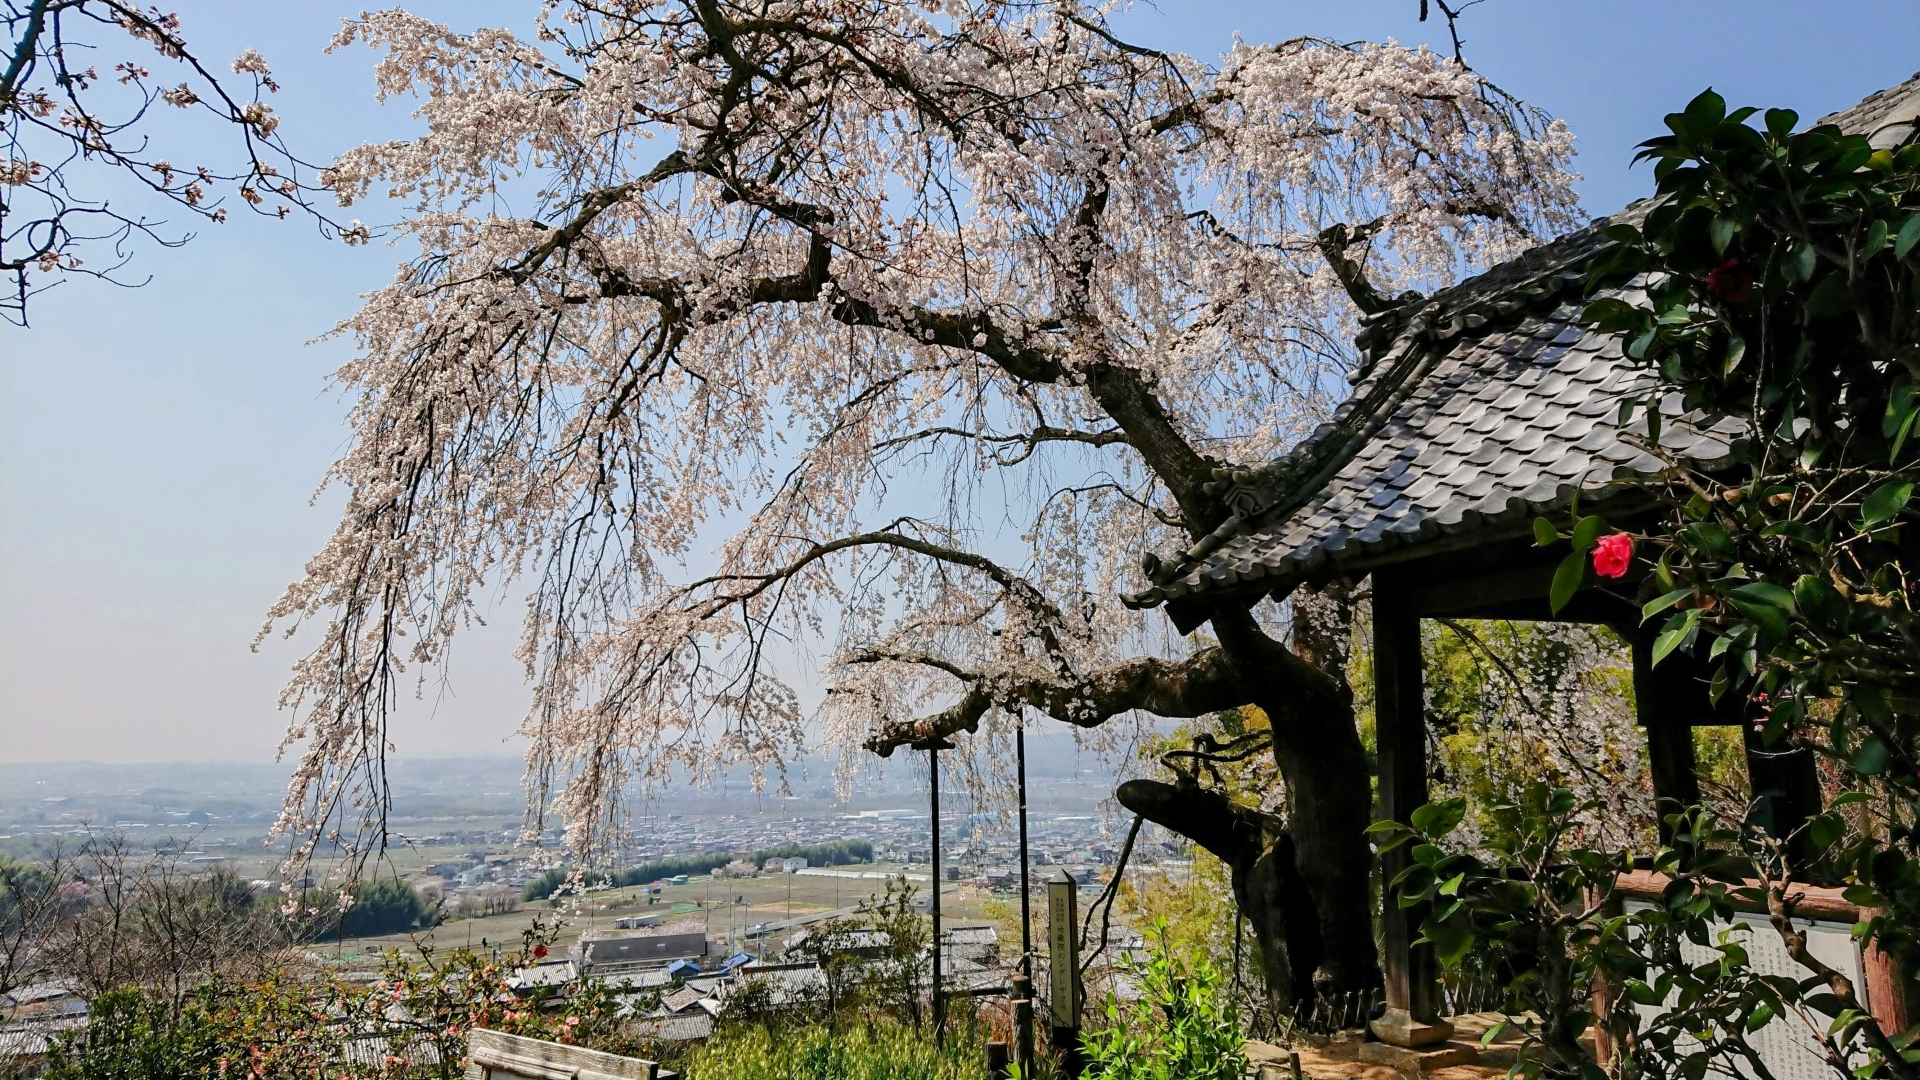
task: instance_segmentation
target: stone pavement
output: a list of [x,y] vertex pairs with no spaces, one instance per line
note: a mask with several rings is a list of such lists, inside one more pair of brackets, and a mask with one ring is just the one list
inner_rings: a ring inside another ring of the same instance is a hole
[[[1519,1037],[1508,1032],[1485,1050],[1478,1045],[1482,1034],[1502,1019],[1498,1014],[1482,1013],[1449,1018],[1456,1028],[1453,1040],[1414,1052],[1363,1039],[1361,1032],[1345,1032],[1328,1039],[1301,1039],[1293,1049],[1300,1055],[1301,1075],[1309,1080],[1494,1080],[1505,1075],[1514,1060]],[[1289,1048],[1250,1039],[1244,1048],[1250,1062],[1256,1067],[1260,1080],[1290,1080]]]

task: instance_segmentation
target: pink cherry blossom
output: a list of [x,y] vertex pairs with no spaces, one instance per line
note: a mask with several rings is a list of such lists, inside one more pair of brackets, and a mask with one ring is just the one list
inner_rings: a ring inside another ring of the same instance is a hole
[[[284,746],[302,757],[281,827],[313,835],[334,807],[375,807],[390,710],[411,671],[430,679],[458,633],[502,587],[527,595],[519,656],[532,690],[524,725],[536,826],[556,811],[581,852],[609,844],[627,786],[740,764],[760,782],[819,739],[850,750],[881,728],[976,699],[982,747],[1008,738],[1009,710],[1037,697],[1073,723],[1100,722],[1073,688],[1105,664],[1188,649],[1162,620],[1121,606],[1141,552],[1188,546],[1197,483],[1214,466],[1260,466],[1313,430],[1343,395],[1360,316],[1319,247],[1332,225],[1359,229],[1348,251],[1384,294],[1434,289],[1576,222],[1568,132],[1444,56],[1390,44],[1236,43],[1217,62],[1119,47],[1093,6],[771,0],[711,10],[807,34],[742,29],[724,49],[709,42],[705,6],[660,1],[611,7],[550,3],[537,44],[497,29],[465,34],[398,10],[350,22],[334,44],[379,47],[379,97],[414,97],[423,135],[351,149],[326,174],[343,204],[382,190],[414,207],[396,234],[420,252],[336,331],[358,347],[336,378],[351,400],[352,441],[330,475],[346,493],[339,527],[271,611],[269,626],[318,633],[282,697],[293,716]],[[1152,403],[1122,423],[1116,401]]]

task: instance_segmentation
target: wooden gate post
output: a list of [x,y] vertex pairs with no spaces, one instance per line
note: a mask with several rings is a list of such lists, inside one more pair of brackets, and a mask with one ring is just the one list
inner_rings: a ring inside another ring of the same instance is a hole
[[[1374,636],[1375,702],[1380,809],[1382,817],[1409,824],[1414,810],[1427,802],[1426,742],[1420,626],[1418,614],[1408,605],[1406,583],[1378,570],[1373,574],[1372,605]],[[1386,1013],[1370,1025],[1380,1040],[1406,1048],[1442,1043],[1452,1035],[1452,1026],[1438,1016],[1437,970],[1430,947],[1413,944],[1424,909],[1400,907],[1390,890],[1384,900],[1383,955]],[[1407,846],[1403,845],[1381,855],[1383,881],[1390,882],[1406,866]]]

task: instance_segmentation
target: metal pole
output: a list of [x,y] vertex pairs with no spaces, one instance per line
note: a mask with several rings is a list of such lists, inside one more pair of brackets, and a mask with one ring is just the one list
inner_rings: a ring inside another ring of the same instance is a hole
[[940,818],[938,745],[933,745],[929,747],[931,816],[930,843],[932,890],[930,907],[932,926],[931,977],[931,996],[936,1042],[944,1042],[945,1025],[941,981],[941,935],[942,927],[940,893],[941,884],[940,831]]
[[1023,711],[1016,719],[1016,751],[1018,790],[1019,876],[1021,925],[1021,958],[1018,970],[1012,981],[1012,1004],[1014,1023],[1014,1056],[1023,1077],[1032,1077],[1034,1066],[1033,1011],[1032,1004],[1032,956],[1030,902],[1031,897],[1024,717]]
[[[1024,716],[1021,716],[1016,727],[1016,748],[1018,792],[1021,934],[1021,973],[1031,979],[1032,972],[1031,963],[1032,954],[1031,933],[1027,786],[1024,735]],[[1022,1062],[1023,1067],[1030,1066],[1029,1062]]]
[[939,840],[940,816],[938,752],[955,745],[936,736],[913,744],[912,749],[925,749],[929,755],[930,783],[930,828],[931,890],[930,909],[932,928],[930,989],[936,1039],[944,1042],[945,1020],[941,979],[941,904],[940,897],[941,875]]

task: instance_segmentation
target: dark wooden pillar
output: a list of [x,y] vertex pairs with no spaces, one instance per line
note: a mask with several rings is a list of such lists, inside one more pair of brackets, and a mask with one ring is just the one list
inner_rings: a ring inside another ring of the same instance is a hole
[[[1406,824],[1414,810],[1427,802],[1426,733],[1419,615],[1409,606],[1407,581],[1398,575],[1376,570],[1372,586],[1376,732],[1381,816]],[[1430,947],[1414,945],[1422,909],[1401,908],[1390,891],[1385,899],[1382,956],[1387,1013],[1373,1028],[1382,1040],[1404,1046],[1424,1045],[1448,1038],[1452,1028],[1438,1021],[1437,972]],[[1406,845],[1382,854],[1383,881],[1390,883],[1408,863]]]
[[[1759,802],[1757,823],[1772,836],[1786,837],[1821,809],[1822,801],[1813,754],[1804,748],[1766,748],[1746,706],[1729,695],[1716,705],[1710,694],[1711,667],[1690,654],[1675,651],[1655,667],[1651,661],[1651,648],[1657,627],[1647,627],[1633,632],[1634,683],[1638,721],[1647,731],[1650,770],[1661,817],[1700,800],[1691,728],[1702,726],[1737,726],[1742,730],[1752,794]],[[1796,866],[1805,867],[1805,851],[1795,851]],[[1661,842],[1672,842],[1664,820],[1661,825]]]
[[[1763,732],[1749,722],[1741,725],[1752,796],[1758,804],[1756,808],[1757,824],[1770,835],[1779,838],[1787,837],[1822,809],[1822,797],[1813,752],[1803,747],[1788,747],[1784,740],[1772,749],[1764,745]],[[1813,853],[1802,837],[1788,848],[1796,877],[1803,879],[1810,869]]]
[[1652,664],[1652,644],[1657,628],[1643,628],[1627,634],[1632,643],[1633,681],[1638,722],[1646,732],[1650,773],[1655,796],[1661,844],[1670,844],[1674,837],[1665,819],[1701,801],[1692,728],[1711,708],[1705,684],[1699,682],[1683,654],[1670,654],[1658,668]]

